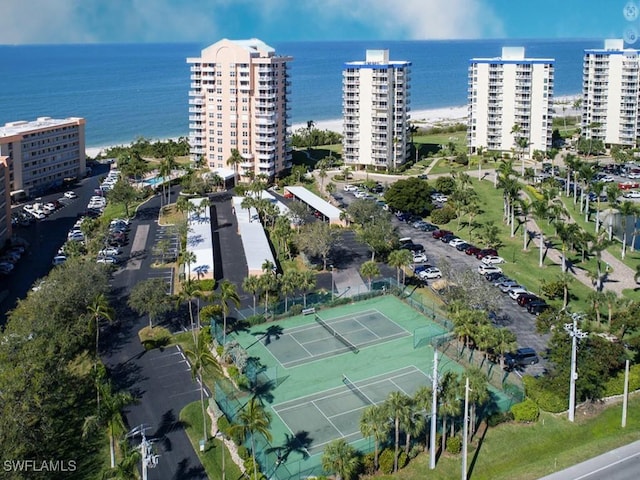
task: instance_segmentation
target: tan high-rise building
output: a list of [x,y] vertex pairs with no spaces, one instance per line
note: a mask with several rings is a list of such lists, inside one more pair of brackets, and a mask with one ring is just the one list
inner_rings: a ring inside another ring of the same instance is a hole
[[623,39],[607,39],[603,49],[595,49],[585,50],[583,67],[582,130],[587,138],[601,139],[607,146],[615,144],[633,146],[640,135],[640,50],[625,48]]
[[469,113],[467,137],[469,151],[474,154],[480,147],[486,150],[507,152],[521,148],[518,144],[518,138],[526,139],[526,148],[521,152],[528,156],[535,150],[545,151],[551,148],[553,104],[554,66],[555,60],[548,58],[526,58],[524,47],[503,47],[501,57],[489,58],[474,58],[470,60],[468,83],[468,109]]
[[343,154],[345,164],[357,168],[364,168],[371,166],[382,169],[395,168],[409,159],[411,146],[409,125],[410,113],[410,61],[389,61],[389,50],[366,50],[366,61],[345,62],[343,73]]
[[75,179],[84,178],[86,171],[85,132],[85,119],[79,118],[54,119],[49,117],[41,117],[33,121],[18,121],[5,124],[0,130],[0,156],[7,156],[9,160],[9,180],[11,192],[24,190],[25,194],[33,196],[46,192],[48,189],[62,185],[65,179]]
[[[191,85],[189,93],[189,122],[191,154],[192,161],[203,160],[213,172],[236,169],[242,180],[247,180],[253,175],[265,174],[271,178],[291,166],[290,132],[288,99],[290,92],[288,65],[292,57],[276,55],[275,50],[258,39],[240,40],[224,39],[202,50],[200,57],[186,59],[191,66]],[[237,165],[227,164],[233,150],[237,150],[243,160]]]
[[4,245],[7,240],[11,237],[12,230],[11,217],[10,188],[9,187],[9,158],[5,156],[0,156],[0,247]]

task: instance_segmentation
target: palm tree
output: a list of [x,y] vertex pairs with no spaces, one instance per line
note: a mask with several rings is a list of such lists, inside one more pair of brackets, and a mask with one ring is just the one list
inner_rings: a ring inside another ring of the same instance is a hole
[[475,430],[476,414],[477,407],[483,405],[490,397],[490,393],[488,389],[488,380],[486,374],[477,367],[473,366],[466,370],[466,375],[469,379],[470,395],[469,394],[470,410],[470,423],[469,434],[471,438]]
[[[397,284],[400,285],[399,276],[400,278],[400,270],[404,267],[409,266],[412,262],[413,259],[410,251],[405,249],[395,250],[389,253],[388,258],[388,262],[389,266],[396,268]],[[405,272],[403,269],[403,284],[405,279]]]
[[[440,402],[439,411],[442,416],[442,450],[444,451],[446,446],[447,430],[447,421],[449,417],[454,418],[459,415],[461,406],[461,385],[459,377],[455,373],[448,371],[440,378],[440,388],[441,392],[438,397]],[[453,436],[454,422],[452,419],[451,430]]]
[[288,310],[288,297],[295,292],[298,286],[299,282],[299,273],[295,270],[287,270],[280,278],[280,292],[284,295],[285,299],[285,314]]
[[409,455],[409,451],[412,439],[420,434],[425,426],[425,420],[424,416],[420,414],[414,398],[410,398],[409,405],[410,403],[410,408],[400,420],[400,425],[402,430],[405,434],[405,446],[404,451],[405,455]]
[[300,273],[298,288],[303,291],[303,307],[306,308],[307,306],[307,294],[310,290],[316,286],[317,279],[315,273],[309,270],[306,270]]
[[503,370],[504,366],[504,360],[505,354],[512,351],[517,348],[516,337],[514,333],[510,330],[506,328],[496,328],[495,331],[494,344],[493,348],[496,354],[498,354],[500,359],[500,366]]
[[132,447],[128,440],[126,438],[119,441],[120,449],[120,460],[115,467],[105,472],[102,477],[103,480],[137,480],[138,478],[137,464],[141,461],[141,452],[136,448]]
[[[635,203],[627,200],[625,200],[619,205],[618,210],[620,215],[620,219],[622,231],[622,237],[621,258],[624,259],[626,254],[627,234],[627,221],[630,216],[635,216],[638,209]],[[635,224],[634,227],[635,230]]]
[[107,320],[110,324],[113,320],[114,311],[109,304],[109,302],[104,293],[101,293],[95,297],[87,308],[88,313],[94,325],[96,332],[96,344],[94,368],[99,357],[99,343],[100,321],[101,319]]
[[374,443],[374,468],[376,472],[378,470],[379,448],[381,443],[386,440],[390,429],[390,425],[383,406],[373,405],[364,409],[360,418],[360,431],[364,437],[373,437]]
[[372,277],[380,275],[380,271],[378,266],[375,261],[367,261],[362,264],[360,270],[360,274],[366,277],[368,281],[368,286],[370,292],[371,288]]
[[244,161],[238,149],[231,149],[231,156],[227,159],[226,163],[233,168],[235,174],[234,183],[237,181],[238,173],[238,168],[240,164]]
[[191,265],[197,261],[197,258],[195,253],[191,251],[187,250],[182,250],[179,261],[181,265],[187,265],[187,274],[186,278],[189,282],[191,279],[191,268],[190,270]]
[[335,472],[335,476],[336,480],[350,480],[355,478],[360,464],[357,451],[343,439],[338,439],[329,443],[325,449],[321,460],[322,468],[326,471],[331,472]]
[[320,179],[320,191],[322,192],[324,189],[324,181],[327,176],[328,176],[326,167],[324,165],[319,168],[318,175]]
[[268,311],[270,293],[274,291],[277,287],[277,277],[273,272],[269,271],[268,273],[263,273],[259,278],[262,293],[264,294],[264,301],[265,299],[264,310],[266,315]]
[[595,287],[597,291],[602,291],[602,277],[603,279],[601,264],[602,266],[602,252],[611,245],[611,241],[608,240],[606,232],[602,231],[601,233],[593,237],[590,245],[589,252],[595,255],[596,259],[596,268],[597,266]]
[[191,202],[189,202],[188,198],[184,196],[180,196],[176,202],[176,207],[175,207],[177,211],[183,213],[185,216],[186,219],[187,217],[192,205]]
[[[432,408],[433,393],[431,388],[425,385],[421,385],[415,393],[413,398],[414,408],[423,415],[424,418],[430,417],[430,415]],[[429,429],[425,429],[425,451],[428,447],[429,443]]]
[[220,291],[217,297],[220,302],[223,315],[223,344],[226,344],[227,320],[227,316],[230,311],[229,301],[237,308],[240,306],[240,298],[238,294],[236,285],[225,279],[220,282]]
[[178,307],[182,302],[186,301],[188,305],[190,324],[193,337],[195,342],[196,329],[195,325],[192,304],[193,299],[196,298],[201,297],[202,292],[199,288],[198,284],[190,280],[188,280],[182,284],[182,288],[176,298],[177,303]]
[[595,228],[595,232],[598,233],[600,226],[600,210],[601,196],[605,188],[605,184],[602,182],[596,182],[591,185],[591,190],[596,197],[596,211]]
[[251,442],[251,447],[253,463],[253,479],[257,480],[257,464],[256,459],[255,434],[262,434],[268,442],[272,442],[272,437],[269,428],[271,417],[269,413],[265,411],[259,400],[254,395],[250,400],[237,418],[237,423],[231,426],[229,430],[230,434],[237,434],[244,442],[247,436],[250,436]]
[[86,417],[83,425],[82,434],[85,438],[98,429],[106,427],[108,431],[110,452],[110,465],[112,469],[116,467],[115,456],[115,441],[117,435],[124,433],[125,429],[125,425],[121,413],[122,409],[128,405],[134,402],[134,398],[129,392],[114,392],[110,382],[106,382],[99,385],[101,392],[102,401],[100,409],[96,415]]
[[[191,371],[193,379],[197,378],[200,386],[200,395],[203,423],[203,438],[206,443],[208,438],[207,433],[207,429],[206,412],[204,398],[204,390],[203,373],[205,368],[209,367],[214,369],[218,375],[222,375],[222,370],[212,353],[207,342],[207,337],[202,331],[198,333],[193,349],[185,349],[184,352],[191,365]],[[213,398],[215,398],[215,393],[212,392]]]
[[253,297],[253,310],[254,316],[256,313],[256,297],[261,288],[259,277],[254,275],[250,275],[244,279],[242,285],[242,289],[246,292],[251,293]]
[[400,426],[401,420],[409,414],[411,410],[411,398],[399,391],[394,391],[389,394],[383,405],[388,417],[392,419],[395,434],[394,467],[394,472],[398,472],[399,439],[400,437]]

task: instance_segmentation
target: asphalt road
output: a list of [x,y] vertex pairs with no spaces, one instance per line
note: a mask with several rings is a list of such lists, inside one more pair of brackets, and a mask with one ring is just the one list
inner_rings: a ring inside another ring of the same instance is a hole
[[584,462],[542,478],[541,480],[600,480],[604,479],[611,480],[637,480],[640,470],[640,440],[623,447],[613,450]]

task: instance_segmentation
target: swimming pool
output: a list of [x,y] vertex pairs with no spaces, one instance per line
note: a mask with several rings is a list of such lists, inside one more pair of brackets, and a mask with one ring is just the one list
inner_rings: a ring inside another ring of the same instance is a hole
[[152,186],[163,183],[165,179],[162,177],[154,177],[143,181],[143,183],[148,185]]

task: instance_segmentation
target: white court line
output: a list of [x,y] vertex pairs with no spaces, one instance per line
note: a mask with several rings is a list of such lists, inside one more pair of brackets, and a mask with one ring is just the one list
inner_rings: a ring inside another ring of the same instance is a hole
[[310,357],[311,357],[315,356],[305,348],[304,345],[299,342],[298,341],[296,338],[290,335],[289,335],[293,340],[296,343],[304,350],[305,350]]
[[340,435],[342,437],[346,436],[342,433],[342,432],[320,408],[316,405],[315,401],[311,401],[311,403],[321,414],[333,427]]

